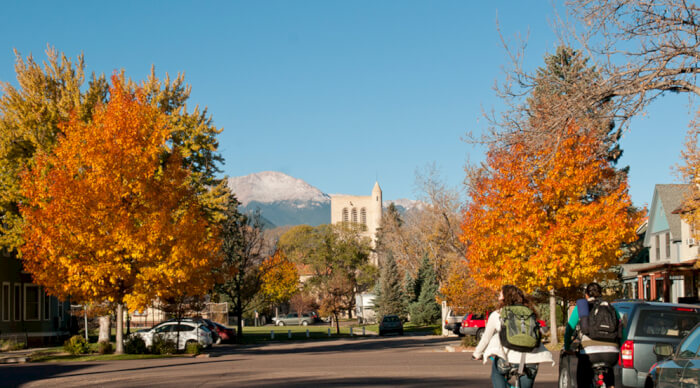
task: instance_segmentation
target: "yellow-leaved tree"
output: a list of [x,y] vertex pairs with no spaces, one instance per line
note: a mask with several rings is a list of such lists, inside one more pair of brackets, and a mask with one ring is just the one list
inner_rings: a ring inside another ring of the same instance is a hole
[[278,249],[274,254],[266,259],[260,266],[261,280],[261,288],[260,290],[267,300],[276,304],[287,302],[295,293],[299,291],[299,274],[296,265],[292,262]]
[[168,148],[173,133],[167,116],[149,102],[142,88],[129,89],[122,75],[112,77],[109,102],[94,109],[92,120],[86,122],[73,113],[69,121],[59,125],[62,132],[52,153],[39,151],[35,157],[35,164],[22,175],[21,194],[26,200],[19,208],[24,221],[23,234],[24,245],[20,249],[25,269],[54,296],[87,302],[109,302],[117,308],[117,353],[123,352],[122,321],[124,303],[132,310],[145,307],[157,299],[172,299],[182,296],[203,294],[212,287],[211,268],[220,264],[219,230],[209,222],[178,148]]

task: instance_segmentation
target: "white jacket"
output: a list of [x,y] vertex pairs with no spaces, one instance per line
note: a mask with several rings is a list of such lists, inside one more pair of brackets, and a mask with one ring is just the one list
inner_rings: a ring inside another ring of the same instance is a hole
[[[483,357],[484,364],[490,356],[497,356],[506,360],[512,364],[519,364],[523,353],[513,350],[505,348],[501,345],[499,334],[501,328],[500,315],[500,311],[495,311],[490,314],[482,337],[473,354],[474,358],[478,359]],[[553,366],[555,363],[551,352],[546,349],[542,343],[540,346],[532,352],[525,353],[525,364],[552,362]]]

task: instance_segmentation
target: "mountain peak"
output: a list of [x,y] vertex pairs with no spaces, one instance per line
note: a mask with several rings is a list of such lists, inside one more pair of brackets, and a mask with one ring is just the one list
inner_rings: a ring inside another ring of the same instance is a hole
[[253,201],[264,203],[271,203],[279,201],[303,201],[326,202],[330,202],[330,197],[311,185],[300,179],[295,178],[283,173],[274,171],[265,171],[240,177],[233,177],[228,179],[228,185],[235,194],[238,199],[244,206]]

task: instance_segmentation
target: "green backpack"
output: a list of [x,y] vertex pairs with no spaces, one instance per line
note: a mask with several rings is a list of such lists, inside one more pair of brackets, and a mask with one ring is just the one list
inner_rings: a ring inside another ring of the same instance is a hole
[[540,326],[533,311],[525,306],[517,305],[502,307],[500,314],[501,325],[500,340],[503,347],[521,352],[531,352],[535,349],[540,346],[541,338]]

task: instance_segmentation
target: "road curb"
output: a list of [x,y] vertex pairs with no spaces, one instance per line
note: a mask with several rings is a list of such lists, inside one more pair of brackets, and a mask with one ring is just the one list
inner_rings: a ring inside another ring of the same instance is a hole
[[0,358],[0,364],[9,364],[26,363],[28,358],[27,357],[19,356],[14,356],[12,357],[6,357]]

